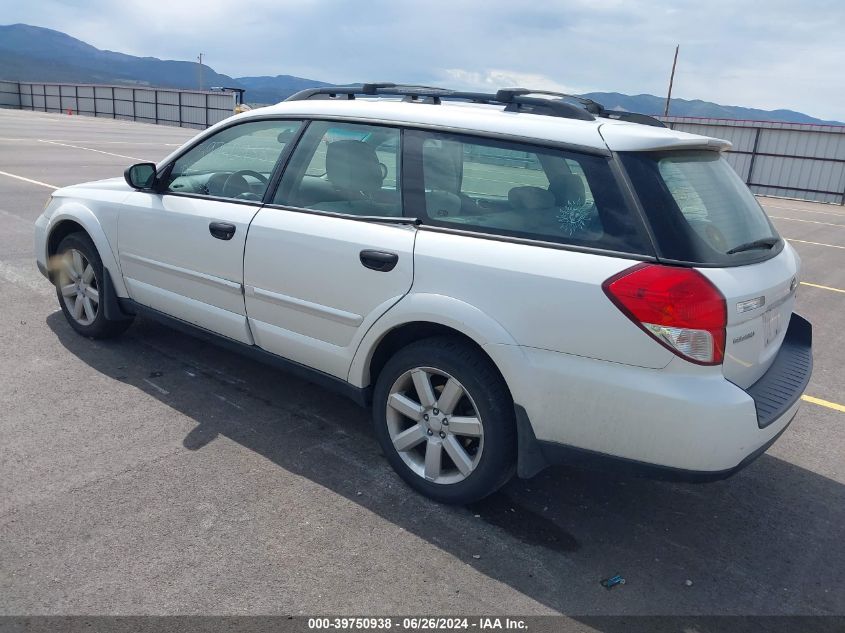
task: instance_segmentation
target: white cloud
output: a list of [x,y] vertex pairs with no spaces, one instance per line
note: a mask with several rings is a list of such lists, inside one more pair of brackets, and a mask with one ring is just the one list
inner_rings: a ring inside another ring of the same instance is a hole
[[510,70],[494,69],[482,71],[472,71],[461,69],[445,69],[442,74],[450,86],[461,89],[485,91],[494,91],[501,88],[509,88],[520,87],[574,94],[588,91],[583,89],[565,85],[541,74],[529,73]]

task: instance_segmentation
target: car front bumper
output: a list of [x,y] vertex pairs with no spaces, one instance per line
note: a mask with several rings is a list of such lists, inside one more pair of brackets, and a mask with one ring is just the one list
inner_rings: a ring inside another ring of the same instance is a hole
[[34,252],[38,269],[45,277],[50,278],[47,262],[47,227],[49,223],[49,219],[44,213],[37,218],[34,227]]

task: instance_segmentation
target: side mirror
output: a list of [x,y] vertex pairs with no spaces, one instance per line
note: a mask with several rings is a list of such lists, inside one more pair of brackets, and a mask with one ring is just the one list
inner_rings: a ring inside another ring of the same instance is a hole
[[136,189],[147,190],[152,188],[155,182],[157,173],[155,164],[151,163],[138,163],[127,168],[124,172],[124,177],[126,181],[132,188]]

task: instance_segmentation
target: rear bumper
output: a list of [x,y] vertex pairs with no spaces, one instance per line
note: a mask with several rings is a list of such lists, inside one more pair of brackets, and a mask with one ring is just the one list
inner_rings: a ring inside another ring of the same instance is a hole
[[[546,441],[539,441],[527,435],[523,444],[523,433],[520,433],[519,476],[525,478],[531,477],[550,465],[558,464],[599,471],[666,481],[697,483],[707,483],[726,479],[743,469],[767,451],[786,430],[797,412],[797,405],[779,432],[764,444],[742,459],[737,465],[723,470],[715,471],[690,470],[639,461]],[[530,430],[530,423],[526,428]]]
[[530,367],[513,378],[506,376],[516,402],[531,404],[516,407],[520,443],[518,473],[528,478],[549,464],[560,463],[599,468],[670,480],[707,481],[722,479],[742,469],[767,450],[785,430],[797,411],[812,370],[812,327],[800,315],[793,315],[782,347],[768,372],[747,391],[724,379],[719,368],[692,367],[681,362],[658,371],[538,350],[523,350]]
[[813,363],[812,358],[812,325],[800,315],[793,313],[782,345],[770,368],[757,382],[747,389],[755,404],[759,428],[763,429],[775,422],[798,401],[806,388],[811,376]]

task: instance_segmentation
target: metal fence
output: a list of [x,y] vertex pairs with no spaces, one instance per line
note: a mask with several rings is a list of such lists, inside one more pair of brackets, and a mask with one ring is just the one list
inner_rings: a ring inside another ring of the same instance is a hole
[[46,112],[70,112],[76,114],[203,129],[233,115],[236,97],[233,93],[106,85],[41,83],[35,82],[13,82],[0,80],[0,107],[7,107]]
[[845,205],[845,126],[817,125],[756,121],[694,118],[689,117],[665,117],[664,120],[672,129],[730,140],[734,147],[727,154],[727,159],[753,192],[757,194],[800,199]]

